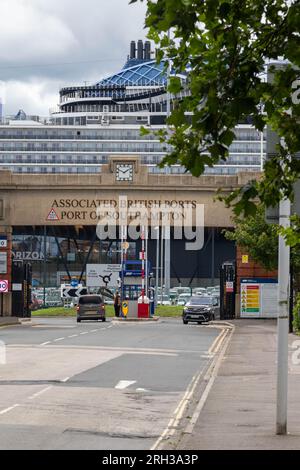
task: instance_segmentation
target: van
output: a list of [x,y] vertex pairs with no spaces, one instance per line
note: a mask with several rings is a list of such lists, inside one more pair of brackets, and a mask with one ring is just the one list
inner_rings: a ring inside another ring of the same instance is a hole
[[79,323],[83,320],[100,320],[105,323],[106,319],[105,305],[103,300],[100,295],[83,295],[79,297],[77,308],[77,322]]

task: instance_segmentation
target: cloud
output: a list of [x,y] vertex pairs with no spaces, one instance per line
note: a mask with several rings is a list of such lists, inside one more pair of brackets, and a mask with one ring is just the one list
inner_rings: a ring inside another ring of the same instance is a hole
[[35,115],[48,116],[49,110],[52,107],[56,105],[58,100],[57,91],[59,85],[56,81],[46,80],[42,82],[34,79],[27,82],[15,81],[7,81],[0,89],[2,89],[2,98],[4,105],[4,111],[5,115],[16,115],[19,109],[23,109],[28,115]]
[[0,16],[1,20],[0,35],[0,60],[7,63],[18,62],[24,63],[28,60],[38,60],[44,57],[53,59],[64,55],[69,50],[77,44],[77,40],[68,25],[60,18],[51,14],[47,14],[26,0],[1,0],[0,7]]
[[129,0],[0,0],[1,27],[0,32],[0,79],[6,83],[6,113],[11,114],[22,108],[29,113],[47,115],[49,107],[58,102],[59,87],[85,82],[94,83],[101,78],[120,70],[126,60],[130,41],[145,38],[144,22],[146,2],[128,5]]

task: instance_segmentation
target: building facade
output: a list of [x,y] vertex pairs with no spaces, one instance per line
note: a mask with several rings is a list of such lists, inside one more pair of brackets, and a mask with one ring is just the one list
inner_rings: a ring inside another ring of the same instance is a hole
[[[134,167],[133,181],[118,180],[118,163],[125,161],[121,157],[111,157],[109,164],[105,165],[101,174],[89,175],[42,175],[38,178],[34,175],[13,173],[9,171],[0,170],[0,235],[7,235],[14,261],[28,262],[32,265],[33,277],[35,286],[55,287],[75,276],[84,280],[86,263],[120,263],[121,242],[119,220],[116,221],[116,234],[106,239],[100,239],[96,230],[98,222],[97,207],[104,203],[117,208],[119,197],[126,196],[129,208],[133,204],[143,204],[148,208],[167,204],[174,208],[185,205],[193,207],[195,213],[198,204],[204,208],[203,242],[199,248],[186,249],[186,244],[190,239],[184,231],[181,238],[174,237],[174,224],[171,224],[170,269],[171,285],[209,285],[217,282],[220,266],[224,261],[235,257],[234,243],[226,240],[223,232],[224,228],[232,227],[231,210],[224,208],[223,202],[215,201],[216,190],[222,185],[225,192],[243,185],[249,180],[247,172],[232,176],[209,175],[196,178],[189,175],[157,175],[149,173],[146,166],[140,165],[136,156],[128,157]],[[141,248],[141,238],[134,239],[129,234],[127,238],[128,244],[127,259],[138,259]],[[148,252],[152,267],[156,266],[157,238],[149,235]],[[160,222],[160,240],[164,223]]]

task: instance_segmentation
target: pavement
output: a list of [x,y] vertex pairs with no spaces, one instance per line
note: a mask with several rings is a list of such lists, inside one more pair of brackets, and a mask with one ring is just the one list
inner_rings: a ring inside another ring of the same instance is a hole
[[289,335],[289,363],[288,436],[276,436],[275,432],[276,410],[276,322],[272,320],[233,320],[234,329],[229,344],[224,344],[223,353],[219,358],[219,368],[215,377],[207,377],[207,382],[212,386],[205,397],[206,388],[202,389],[197,396],[196,411],[198,405],[198,412],[186,417],[186,421],[176,442],[167,441],[162,448],[167,449],[221,450],[282,449],[300,449],[300,336]]
[[20,323],[18,318],[14,317],[0,317],[0,328],[1,326],[14,325]]

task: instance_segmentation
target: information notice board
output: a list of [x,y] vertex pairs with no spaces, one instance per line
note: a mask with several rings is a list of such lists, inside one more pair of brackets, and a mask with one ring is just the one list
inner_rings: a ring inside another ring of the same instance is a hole
[[240,312],[241,318],[276,318],[278,311],[278,302],[277,298],[278,292],[278,286],[277,279],[255,278],[251,278],[249,279],[241,279],[240,293],[241,297],[241,310]]

